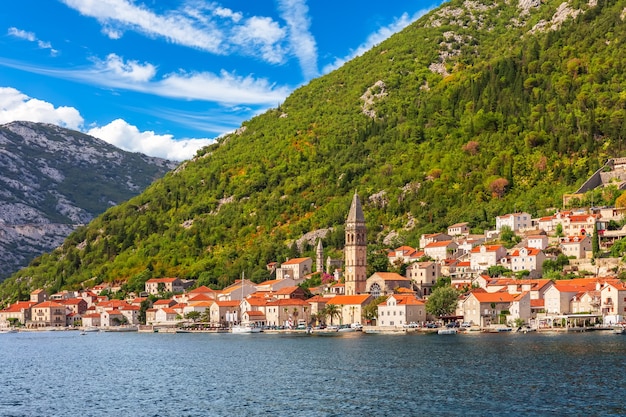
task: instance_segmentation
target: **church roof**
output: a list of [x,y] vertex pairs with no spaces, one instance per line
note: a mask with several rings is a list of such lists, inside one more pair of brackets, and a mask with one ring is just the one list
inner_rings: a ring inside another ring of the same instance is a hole
[[365,223],[365,218],[358,195],[355,191],[351,205],[347,220],[347,222],[352,222]]

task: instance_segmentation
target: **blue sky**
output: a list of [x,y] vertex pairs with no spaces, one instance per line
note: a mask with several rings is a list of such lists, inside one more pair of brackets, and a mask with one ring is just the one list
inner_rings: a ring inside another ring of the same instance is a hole
[[189,159],[201,147],[211,143],[217,136],[236,129],[245,120],[281,103],[290,92],[314,78],[329,72],[405,27],[442,2],[427,0],[388,0],[384,2],[368,0],[250,0],[236,1],[172,0],[8,0],[3,2],[0,17],[0,124],[21,120],[52,123],[91,134],[124,149],[177,160]]

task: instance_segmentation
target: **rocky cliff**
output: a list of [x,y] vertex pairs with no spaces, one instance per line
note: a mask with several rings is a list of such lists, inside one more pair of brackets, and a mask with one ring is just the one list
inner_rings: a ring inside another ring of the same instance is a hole
[[0,126],[0,280],[5,278],[35,257],[60,245],[68,234],[79,225],[87,223],[111,206],[126,200],[142,191],[154,180],[162,176],[177,164],[173,162],[123,151],[103,141],[87,135],[52,125],[26,122],[15,122]]

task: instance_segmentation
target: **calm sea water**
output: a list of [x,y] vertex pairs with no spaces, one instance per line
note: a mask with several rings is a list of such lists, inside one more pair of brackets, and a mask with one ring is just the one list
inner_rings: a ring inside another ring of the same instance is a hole
[[356,333],[330,337],[273,335],[92,333],[82,336],[77,332],[0,334],[0,416],[351,416],[626,416],[626,336],[595,332],[579,334],[483,334],[450,336],[428,335],[368,335]]

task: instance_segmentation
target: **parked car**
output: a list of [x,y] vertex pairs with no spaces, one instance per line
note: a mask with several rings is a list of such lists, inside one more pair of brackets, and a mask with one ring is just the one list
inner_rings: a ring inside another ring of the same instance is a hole
[[429,323],[425,325],[427,326],[425,327],[430,328],[437,328],[440,326],[436,323]]

